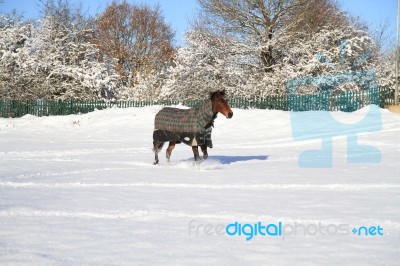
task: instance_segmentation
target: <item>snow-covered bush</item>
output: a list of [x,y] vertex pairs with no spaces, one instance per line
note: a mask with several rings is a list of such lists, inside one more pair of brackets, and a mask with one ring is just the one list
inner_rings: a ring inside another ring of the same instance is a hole
[[104,63],[99,61],[99,52],[96,46],[89,42],[91,32],[87,29],[57,24],[53,17],[45,17],[35,28],[32,24],[14,23],[1,28],[0,43],[0,53],[1,61],[0,65],[1,73],[0,83],[1,97],[7,97],[15,99],[32,99],[41,98],[45,99],[94,98],[113,98],[119,86],[118,75]]
[[33,26],[30,24],[26,24],[3,15],[0,19],[0,97],[3,98],[7,97],[14,98],[23,93],[22,87],[29,81],[25,79],[23,74],[20,70],[20,65],[21,57],[25,57],[25,49],[32,35]]
[[[115,59],[100,53],[96,45],[91,42],[95,35],[86,27],[72,23],[61,24],[52,16],[48,16],[36,23],[25,23],[5,17],[0,17],[0,98],[25,99],[71,99],[115,98],[122,99],[149,100],[178,99],[176,100],[203,98],[207,96],[209,91],[225,88],[231,97],[245,97],[250,98],[286,94],[287,81],[294,78],[311,77],[322,77],[318,84],[307,84],[298,90],[302,93],[314,93],[319,89],[335,87],[335,91],[358,90],[363,82],[358,75],[353,82],[337,86],[338,80],[322,78],[335,73],[356,73],[361,70],[375,71],[379,86],[389,87],[395,83],[393,70],[394,55],[383,56],[367,33],[352,26],[333,27],[326,26],[312,34],[299,32],[290,34],[284,31],[274,33],[264,44],[255,38],[245,41],[232,35],[212,33],[206,29],[197,27],[187,32],[186,45],[178,49],[172,67],[154,70],[149,74],[135,76],[134,87],[122,85],[121,78],[117,73]],[[267,67],[261,56],[267,51],[272,63]]]
[[112,98],[117,87],[118,77],[113,71],[113,68],[109,69],[104,63],[99,62],[99,51],[96,46],[88,41],[90,36],[90,31],[73,27],[60,29],[55,30],[53,18],[49,17],[44,19],[41,23],[41,27],[36,31],[31,46],[32,55],[30,67],[36,70],[37,74],[45,80],[38,90],[46,95],[52,95],[52,97],[61,99],[70,98],[91,98],[95,97]]
[[165,72],[157,72],[153,71],[153,72],[149,74],[144,77],[141,75],[137,75],[137,83],[134,87],[128,86],[121,87],[117,96],[119,99],[126,100],[135,100],[154,101],[162,99],[161,92],[162,94],[162,86],[164,85],[166,78]]

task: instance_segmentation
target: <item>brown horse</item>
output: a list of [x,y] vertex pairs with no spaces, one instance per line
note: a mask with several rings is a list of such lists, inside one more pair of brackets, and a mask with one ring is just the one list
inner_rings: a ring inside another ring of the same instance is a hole
[[182,142],[192,147],[194,158],[196,161],[200,159],[198,148],[199,145],[203,153],[203,159],[207,159],[208,155],[207,151],[207,147],[212,148],[211,133],[214,121],[219,112],[227,118],[232,118],[233,113],[225,98],[225,90],[221,90],[210,93],[209,100],[205,101],[199,108],[183,109],[166,107],[159,111],[155,117],[155,128],[153,134],[153,150],[155,154],[155,158],[154,165],[159,162],[158,154],[161,150],[165,142],[169,141],[169,145],[166,151],[166,157],[169,162],[172,151],[177,143],[181,143]]

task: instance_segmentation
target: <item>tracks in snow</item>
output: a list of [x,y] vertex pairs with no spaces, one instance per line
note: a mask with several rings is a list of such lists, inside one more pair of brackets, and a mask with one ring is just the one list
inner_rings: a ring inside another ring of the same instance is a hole
[[131,188],[140,187],[161,188],[184,189],[211,189],[215,190],[234,189],[269,190],[312,190],[335,191],[353,191],[398,189],[400,189],[400,184],[379,183],[363,184],[352,183],[334,184],[204,184],[182,183],[165,183],[147,182],[125,183],[88,183],[76,182],[54,183],[22,182],[0,181],[0,188],[28,188],[51,189],[73,189],[96,188],[111,188],[118,187]]
[[279,217],[267,215],[257,215],[245,213],[238,213],[234,215],[223,213],[194,213],[163,210],[156,210],[152,211],[146,210],[108,211],[98,212],[77,212],[54,210],[47,210],[47,211],[25,208],[12,208],[14,209],[0,210],[0,218],[8,218],[25,217],[30,218],[34,217],[41,218],[58,218],[65,219],[69,218],[80,219],[86,219],[90,220],[94,219],[111,220],[140,220],[174,218],[178,218],[184,223],[193,223],[198,224],[204,221],[211,221],[214,223],[230,222],[237,221],[247,222],[268,221],[280,221],[286,224],[292,224],[296,223],[307,224],[341,224],[356,225],[361,223],[370,224],[379,224],[387,229],[398,231],[400,230],[400,223],[389,219],[384,220],[367,218],[361,219],[358,217],[349,217],[345,220],[335,219],[330,219],[321,221],[321,219],[307,219],[296,217]]
[[142,153],[151,153],[151,146],[148,147],[130,148],[109,148],[111,149],[104,148],[84,149],[56,150],[58,149],[53,150],[31,151],[18,151],[0,152],[0,159],[13,160],[29,160],[53,158],[71,157],[80,156],[84,156],[98,154],[118,154],[125,153],[129,154]]

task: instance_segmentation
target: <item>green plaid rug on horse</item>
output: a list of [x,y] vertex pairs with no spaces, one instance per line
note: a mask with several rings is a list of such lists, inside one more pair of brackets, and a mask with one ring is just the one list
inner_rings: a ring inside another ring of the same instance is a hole
[[208,100],[198,108],[185,109],[166,107],[158,112],[155,117],[155,128],[153,134],[153,140],[162,143],[169,141],[175,141],[178,143],[182,142],[190,146],[198,146],[205,145],[208,147],[212,148],[211,134],[214,115],[212,111],[212,104],[211,100]]

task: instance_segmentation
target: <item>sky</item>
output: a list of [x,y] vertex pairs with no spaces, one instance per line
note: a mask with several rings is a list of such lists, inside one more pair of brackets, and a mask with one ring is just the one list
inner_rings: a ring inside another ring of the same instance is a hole
[[[358,16],[364,21],[373,29],[379,27],[380,24],[387,19],[389,24],[389,29],[390,39],[393,44],[395,43],[397,0],[338,0],[343,10],[348,12],[354,16]],[[159,4],[163,13],[166,22],[171,25],[172,29],[176,32],[176,41],[179,45],[183,43],[184,33],[190,26],[189,22],[195,15],[198,8],[196,0],[135,0],[137,1],[128,0],[128,2],[133,2],[138,4],[145,3],[151,6]],[[39,17],[39,0],[0,0],[0,13],[7,13],[14,9],[23,13],[26,18],[35,18]],[[82,0],[69,0],[74,4],[82,3],[83,9],[86,13],[93,15],[102,12],[111,0],[86,1]]]

